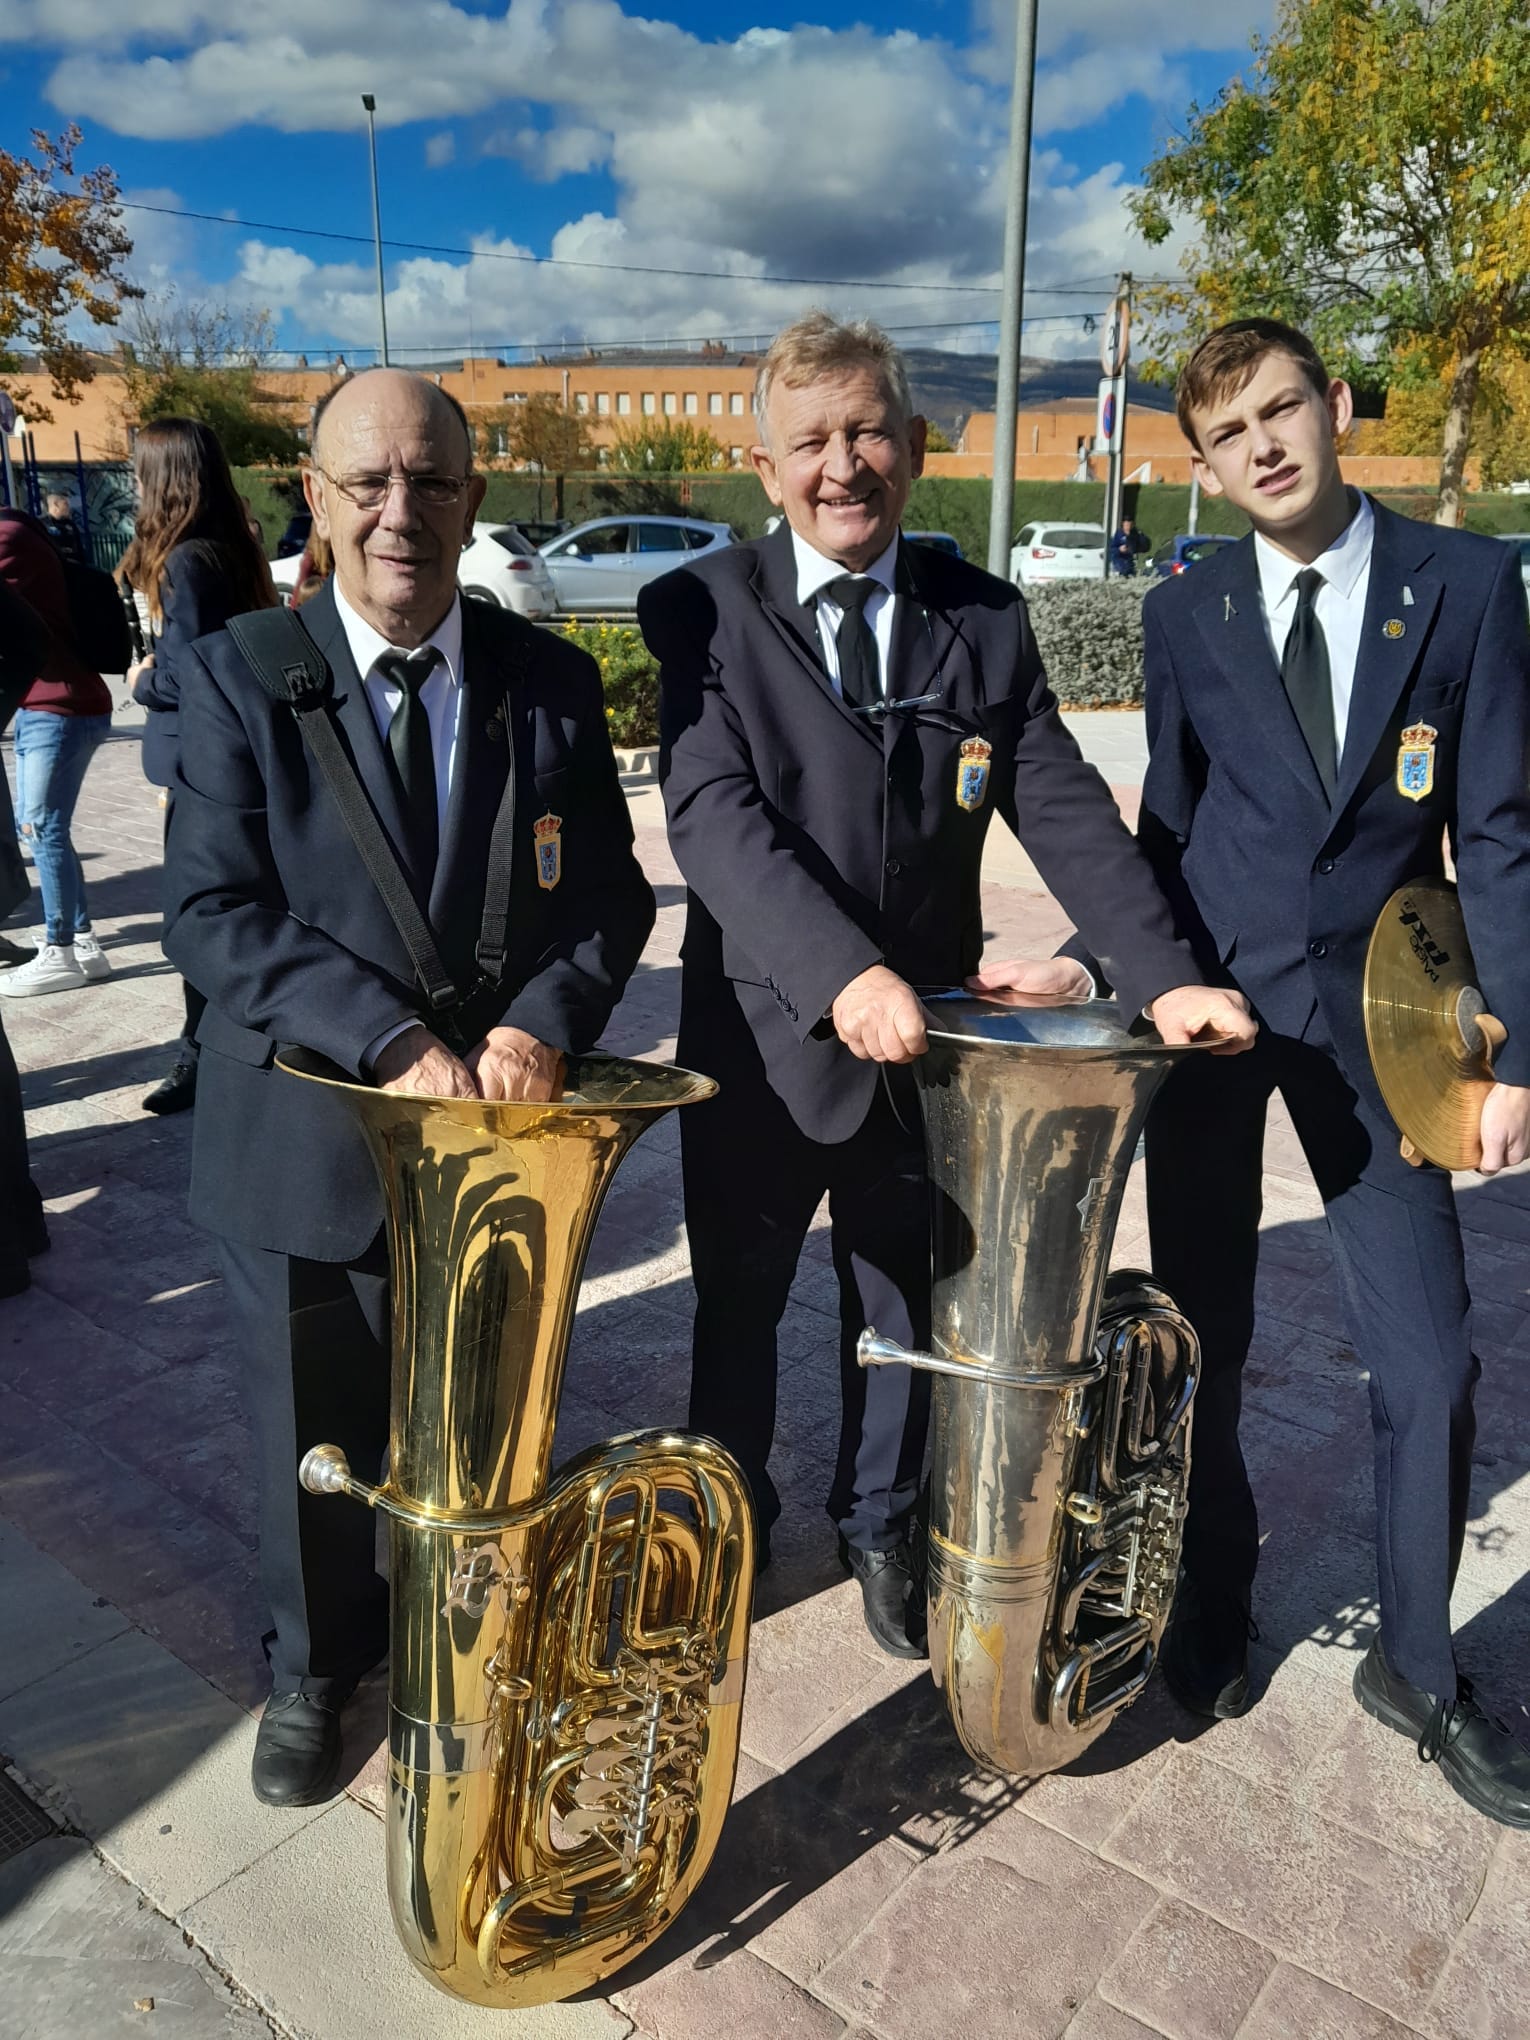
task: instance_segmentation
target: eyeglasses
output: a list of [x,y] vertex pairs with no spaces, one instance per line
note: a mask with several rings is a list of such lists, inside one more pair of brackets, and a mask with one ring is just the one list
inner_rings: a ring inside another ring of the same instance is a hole
[[319,467],[317,471],[344,497],[358,508],[369,509],[381,507],[395,486],[402,486],[427,507],[440,508],[451,506],[459,500],[472,477],[425,473],[367,473],[341,478]]

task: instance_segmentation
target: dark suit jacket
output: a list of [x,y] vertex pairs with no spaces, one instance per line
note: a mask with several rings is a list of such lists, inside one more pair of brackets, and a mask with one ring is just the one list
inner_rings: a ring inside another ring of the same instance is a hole
[[[891,670],[893,692],[906,698],[939,693],[928,707],[878,718],[857,714],[833,690],[821,664],[816,614],[798,602],[791,535],[785,524],[768,540],[723,550],[650,584],[639,597],[639,622],[662,667],[661,764],[672,849],[690,890],[683,963],[683,1053],[760,1071],[812,1138],[843,1140],[864,1120],[878,1072],[842,1046],[822,1018],[847,982],[880,961],[916,985],[952,984],[979,965],[983,946],[979,872],[984,835],[995,810],[1020,837],[1056,896],[1112,964],[1131,1010],[1199,974],[1173,932],[1171,915],[1103,783],[1061,723],[1018,590],[945,553],[904,543]],[[966,809],[957,801],[961,746],[969,738],[992,747],[982,804]],[[744,1058],[710,1042],[749,1042]]]
[[[1300,1038],[1319,1014],[1347,1078],[1379,1104],[1364,1038],[1361,992],[1368,937],[1387,898],[1406,881],[1443,872],[1442,837],[1451,832],[1462,904],[1485,996],[1511,1037],[1496,1062],[1505,1082],[1530,1084],[1530,642],[1517,551],[1499,542],[1405,519],[1377,505],[1367,604],[1335,799],[1327,800],[1290,707],[1264,630],[1252,536],[1154,590],[1145,603],[1147,721],[1150,750],[1139,831],[1203,964],[1243,989],[1269,1028]],[[1423,799],[1407,798],[1397,783],[1403,730],[1416,723],[1435,729],[1433,788]]]
[[145,775],[154,785],[173,786],[178,752],[178,715],[183,672],[190,649],[197,640],[223,628],[229,618],[246,606],[211,544],[193,541],[175,547],[167,557],[160,593],[162,620],[153,648],[154,664],[138,678],[133,698],[148,711],[142,739],[141,761]]
[[[300,1043],[359,1076],[365,1049],[394,1024],[427,1016],[405,950],[288,709],[273,702],[223,631],[192,647],[181,664],[180,759],[167,852],[167,955],[211,1001],[202,1022],[192,1186],[192,1216],[216,1232],[252,1245],[321,1260],[352,1260],[377,1233],[383,1205],[372,1167],[348,1113],[329,1093],[272,1068],[277,1044]],[[653,925],[653,895],[640,870],[607,731],[599,676],[587,654],[507,613],[463,602],[463,700],[453,787],[427,907],[444,963],[460,984],[471,983],[492,827],[512,762],[517,790],[509,956],[503,985],[478,996],[465,1015],[470,1040],[497,1023],[518,1026],[561,1050],[588,1049],[606,1024]],[[397,785],[329,589],[304,606],[303,619],[331,666],[337,721],[376,811],[395,843],[405,836]],[[532,824],[548,812],[562,818],[562,878],[550,891],[537,883]]]

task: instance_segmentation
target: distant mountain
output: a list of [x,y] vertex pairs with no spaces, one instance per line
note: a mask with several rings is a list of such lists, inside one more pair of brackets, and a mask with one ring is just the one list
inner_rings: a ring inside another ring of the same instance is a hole
[[[960,424],[970,413],[995,409],[997,356],[957,354],[935,349],[912,348],[905,351],[917,407],[954,439]],[[1065,359],[1022,357],[1019,399],[1021,408],[1075,401],[1094,402],[1100,378],[1098,355]],[[1155,411],[1173,411],[1173,388],[1129,380],[1130,403]]]

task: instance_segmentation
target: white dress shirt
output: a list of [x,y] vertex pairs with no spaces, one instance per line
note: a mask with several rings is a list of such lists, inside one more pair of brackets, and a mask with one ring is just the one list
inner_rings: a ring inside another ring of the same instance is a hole
[[[791,534],[796,563],[798,600],[805,606],[815,602],[820,643],[825,670],[835,692],[842,694],[838,657],[837,632],[845,611],[829,594],[820,593],[832,582],[846,575],[851,570],[817,551],[793,529]],[[865,616],[876,642],[881,690],[884,700],[889,693],[888,678],[896,604],[896,564],[899,539],[896,534],[884,553],[859,576],[880,584],[865,604]]]
[[[436,780],[438,835],[444,836],[451,785],[457,756],[462,685],[462,622],[460,597],[454,597],[450,611],[426,642],[441,654],[420,695],[429,720]],[[373,669],[380,654],[406,649],[393,646],[347,603],[336,579],[333,584],[337,610],[383,744],[387,748],[389,724],[402,698],[402,689],[388,682]],[[361,1069],[369,1074],[386,1046],[419,1022],[410,1020],[391,1027],[370,1042],[361,1059]]]
[[[1332,688],[1336,755],[1342,756],[1368,591],[1375,518],[1368,498],[1359,493],[1357,510],[1341,536],[1310,565],[1323,577],[1313,605],[1327,645]],[[1263,617],[1278,668],[1298,604],[1297,578],[1306,568],[1255,533],[1255,549]]]
[[[419,694],[429,722],[436,782],[438,834],[443,837],[458,746],[458,725],[462,691],[462,621],[460,596],[455,597],[446,617],[425,642],[441,655]],[[347,642],[385,748],[392,717],[402,699],[402,690],[374,670],[379,655],[405,649],[393,646],[348,604],[336,581],[334,588],[336,604]]]

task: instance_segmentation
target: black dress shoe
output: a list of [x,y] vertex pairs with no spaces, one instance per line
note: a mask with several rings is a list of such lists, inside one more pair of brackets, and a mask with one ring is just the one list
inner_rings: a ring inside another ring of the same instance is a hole
[[899,1658],[916,1660],[928,1657],[925,1599],[915,1590],[910,1552],[904,1543],[889,1550],[864,1550],[849,1546],[842,1534],[839,1539],[840,1562],[860,1583],[865,1621],[870,1634],[884,1652]]
[[269,1805],[295,1807],[321,1803],[333,1797],[341,1757],[340,1698],[291,1692],[273,1692],[259,1724],[252,1764],[252,1784],[256,1798]]
[[1353,1680],[1354,1696],[1369,1715],[1415,1740],[1420,1760],[1436,1763],[1453,1789],[1474,1808],[1502,1824],[1518,1829],[1530,1828],[1530,1755],[1505,1724],[1488,1715],[1475,1697],[1470,1681],[1459,1676],[1454,1698],[1435,1697],[1401,1677],[1388,1665],[1378,1638],[1358,1665]]
[[5,937],[0,937],[0,967],[9,967],[32,961],[37,953],[35,947],[29,944],[19,944]]
[[1247,1644],[1259,1633],[1250,1618],[1246,1600],[1233,1589],[1202,1586],[1190,1575],[1182,1575],[1161,1655],[1163,1673],[1173,1697],[1188,1711],[1212,1720],[1240,1717],[1251,1704]]
[[171,1114],[191,1108],[195,1103],[198,1065],[194,1058],[183,1058],[176,1063],[169,1075],[142,1099],[142,1110],[161,1115]]

